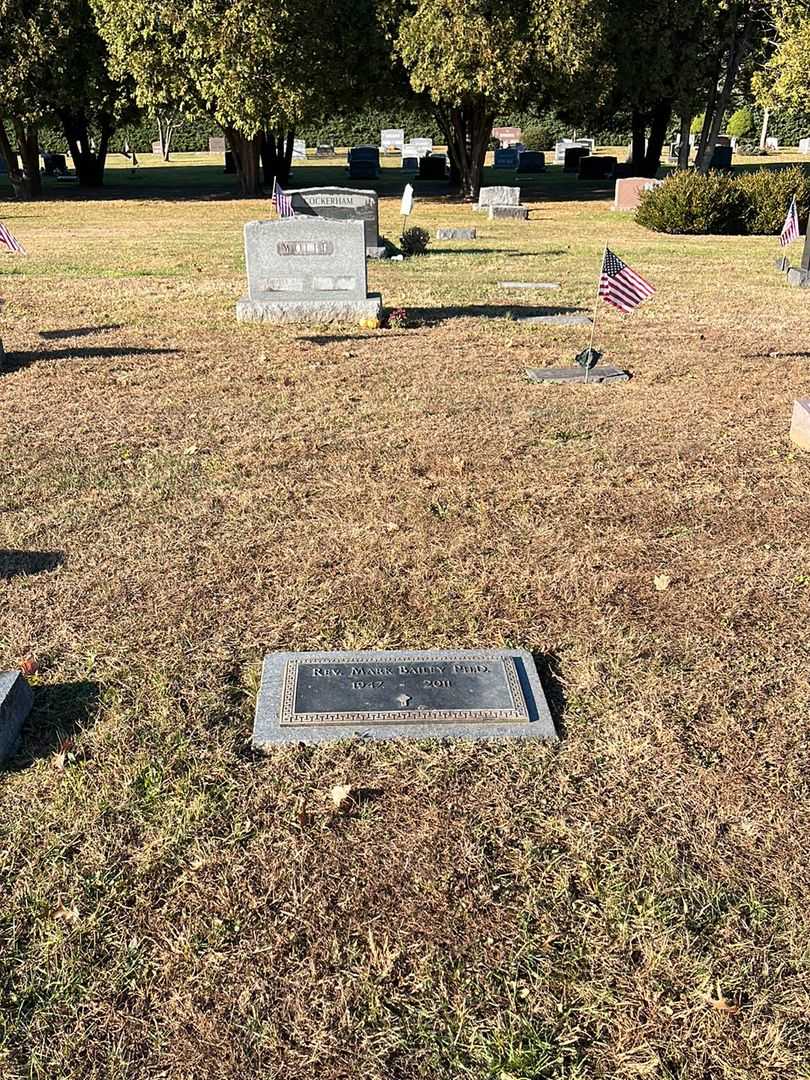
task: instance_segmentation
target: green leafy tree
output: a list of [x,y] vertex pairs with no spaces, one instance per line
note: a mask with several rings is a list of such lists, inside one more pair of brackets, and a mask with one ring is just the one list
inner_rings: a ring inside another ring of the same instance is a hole
[[753,114],[750,108],[744,106],[733,113],[726,126],[727,133],[734,138],[743,139],[750,135],[754,129],[755,123]]
[[381,16],[396,56],[405,68],[413,90],[429,99],[447,142],[453,173],[465,197],[477,198],[487,147],[495,116],[526,103],[533,94],[539,72],[537,41],[544,7],[526,0],[385,0],[381,5]]
[[137,103],[154,111],[209,114],[223,129],[235,154],[241,189],[246,194],[258,194],[261,188],[261,164],[264,160],[266,182],[289,171],[295,126],[330,105],[335,108],[347,100],[363,68],[361,60],[368,29],[373,27],[371,0],[208,0],[193,0],[183,5],[174,0],[94,0],[102,31],[111,53],[113,69],[119,76],[128,71],[135,78]]
[[806,112],[810,98],[810,3],[793,3],[778,7],[775,22],[775,32],[776,48],[768,61],[754,77],[752,83],[758,103],[769,110],[782,107],[799,112]]

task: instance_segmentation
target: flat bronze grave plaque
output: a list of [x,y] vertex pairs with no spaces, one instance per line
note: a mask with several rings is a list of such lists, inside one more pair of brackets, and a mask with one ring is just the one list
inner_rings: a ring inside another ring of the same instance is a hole
[[386,652],[271,653],[265,658],[253,737],[254,746],[264,746],[290,741],[320,742],[360,735],[369,738],[420,737],[557,737],[531,654],[521,650],[406,651]]

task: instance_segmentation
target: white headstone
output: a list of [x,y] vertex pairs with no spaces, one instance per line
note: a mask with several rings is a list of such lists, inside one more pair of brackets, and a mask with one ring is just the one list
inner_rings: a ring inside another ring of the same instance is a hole
[[302,139],[295,139],[293,145],[293,152],[292,157],[299,160],[306,158],[306,142]]
[[391,151],[401,153],[402,149],[405,144],[405,134],[403,129],[382,129],[380,137],[380,151],[383,153]]
[[413,186],[410,183],[406,185],[403,194],[401,204],[400,214],[403,216],[409,216],[413,210],[414,194]]

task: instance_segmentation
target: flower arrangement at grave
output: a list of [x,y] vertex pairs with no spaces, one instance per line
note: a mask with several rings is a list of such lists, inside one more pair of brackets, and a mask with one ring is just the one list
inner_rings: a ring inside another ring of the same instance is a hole
[[403,308],[399,307],[391,310],[387,315],[386,324],[390,329],[399,329],[405,327],[407,320],[407,311]]

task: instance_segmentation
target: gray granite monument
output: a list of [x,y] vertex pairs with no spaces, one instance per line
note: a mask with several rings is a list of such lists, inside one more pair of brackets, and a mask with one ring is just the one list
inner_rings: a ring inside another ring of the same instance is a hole
[[330,221],[322,218],[304,216],[271,221],[256,221],[245,224],[245,247],[248,294],[237,303],[236,312],[238,321],[297,322],[321,323],[358,321],[364,318],[378,318],[383,301],[379,294],[368,295],[364,225],[362,221]]
[[260,749],[287,742],[319,743],[359,736],[372,739],[450,737],[471,739],[507,737],[556,739],[556,732],[532,656],[524,650],[457,650],[272,653],[265,657],[255,716],[253,744]]
[[32,707],[33,699],[31,690],[24,676],[18,671],[0,673],[0,764],[11,755],[17,746],[22,726]]
[[379,214],[378,197],[376,191],[336,187],[319,187],[288,191],[296,215],[322,218],[339,221],[361,221],[364,225],[367,254],[372,257],[380,257],[384,250],[379,243]]
[[520,206],[520,187],[510,186],[491,186],[480,188],[478,203],[473,208],[478,211],[488,210],[492,206]]

